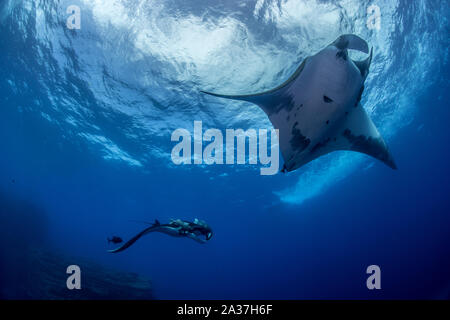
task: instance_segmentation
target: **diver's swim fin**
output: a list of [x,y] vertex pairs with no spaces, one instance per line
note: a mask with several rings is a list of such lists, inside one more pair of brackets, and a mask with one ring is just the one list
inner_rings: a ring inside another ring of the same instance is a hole
[[121,246],[117,248],[112,250],[108,250],[108,252],[113,253],[121,252],[122,251],[126,249],[136,242],[136,241],[144,235],[148,233],[159,229],[159,226],[157,226],[153,225],[145,229],[132,238]]

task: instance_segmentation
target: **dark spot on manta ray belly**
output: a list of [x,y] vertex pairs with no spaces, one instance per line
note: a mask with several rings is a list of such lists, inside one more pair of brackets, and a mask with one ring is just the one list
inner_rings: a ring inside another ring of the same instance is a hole
[[282,110],[286,110],[287,112],[291,112],[294,108],[295,107],[295,103],[294,99],[290,96],[279,97],[278,105],[275,112],[277,113]]
[[311,151],[309,152],[314,153],[322,148],[326,147],[329,142],[331,141],[331,138],[327,138],[325,141],[321,142],[318,143],[314,145],[314,146],[311,150]]
[[334,101],[332,99],[325,95],[323,97],[324,102],[327,103],[331,103]]
[[301,130],[296,128],[298,124],[296,121],[292,129],[292,134],[293,136],[290,141],[291,147],[298,152],[301,152],[305,150],[309,145],[311,141],[305,136],[301,133]]

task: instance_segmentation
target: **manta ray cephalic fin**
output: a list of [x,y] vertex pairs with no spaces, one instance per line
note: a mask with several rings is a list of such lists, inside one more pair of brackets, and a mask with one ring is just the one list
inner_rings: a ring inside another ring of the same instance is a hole
[[353,61],[356,66],[359,70],[363,78],[366,79],[371,65],[373,54],[373,48],[371,48],[369,56],[367,59],[360,61]]
[[369,53],[369,48],[367,42],[363,39],[356,35],[350,34],[346,34],[348,35],[342,35],[331,44],[341,50],[349,49],[353,50],[357,50],[363,52],[367,54]]

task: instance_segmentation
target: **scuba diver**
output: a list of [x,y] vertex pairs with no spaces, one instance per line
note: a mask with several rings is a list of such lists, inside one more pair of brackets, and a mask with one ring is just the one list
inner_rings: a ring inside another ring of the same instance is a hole
[[149,227],[145,229],[132,238],[121,246],[117,248],[112,250],[107,251],[111,253],[116,253],[125,250],[133,244],[140,238],[145,235],[151,232],[159,232],[167,234],[176,237],[187,237],[192,239],[200,243],[204,243],[212,238],[212,230],[204,221],[196,219],[192,222],[182,220],[178,219],[174,220],[172,219],[170,223],[166,224],[162,224],[157,220]]

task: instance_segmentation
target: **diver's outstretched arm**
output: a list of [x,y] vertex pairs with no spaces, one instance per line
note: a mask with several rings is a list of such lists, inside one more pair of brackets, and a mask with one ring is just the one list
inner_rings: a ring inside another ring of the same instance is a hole
[[135,236],[121,246],[117,248],[112,250],[108,250],[108,252],[113,253],[121,252],[122,251],[126,249],[136,242],[139,238],[146,234],[150,232],[156,231],[161,228],[162,225],[154,225],[145,229]]

